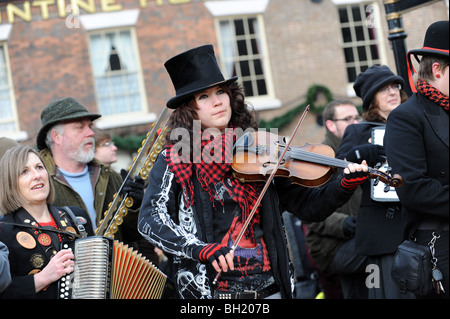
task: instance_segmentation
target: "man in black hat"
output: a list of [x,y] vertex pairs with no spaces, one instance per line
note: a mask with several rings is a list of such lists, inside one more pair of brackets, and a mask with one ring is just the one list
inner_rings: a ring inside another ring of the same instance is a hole
[[426,298],[448,298],[449,288],[449,146],[449,20],[436,22],[430,25],[426,32],[423,47],[419,49],[412,50],[408,53],[407,62],[411,70],[411,56],[414,56],[419,63],[418,79],[415,85],[411,73],[409,74],[411,87],[413,95],[390,114],[387,123],[384,144],[390,165],[394,171],[402,176],[404,181],[403,186],[396,190],[402,206],[402,212],[404,221],[403,234],[404,240],[414,237],[417,243],[428,245],[436,235],[434,246],[437,260],[436,266],[443,275],[443,280],[435,282],[436,291],[432,291]]
[[[91,113],[75,99],[69,97],[52,102],[41,113],[42,126],[37,136],[37,146],[40,151],[46,166],[53,180],[57,196],[54,205],[59,206],[79,206],[88,211],[95,229],[99,226],[99,221],[103,218],[103,214],[108,208],[109,203],[113,202],[113,196],[119,189],[122,183],[122,179],[120,175],[94,158],[95,148],[94,132],[92,128],[94,120],[98,119],[101,115]],[[143,180],[138,177],[134,180],[128,180],[124,188],[134,200],[133,206],[114,238],[128,243],[140,238],[136,227],[137,214],[136,210],[140,205],[143,195]]]

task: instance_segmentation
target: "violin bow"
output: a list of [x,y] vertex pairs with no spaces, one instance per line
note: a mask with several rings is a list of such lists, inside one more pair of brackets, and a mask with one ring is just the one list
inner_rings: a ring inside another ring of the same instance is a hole
[[[235,242],[231,248],[231,251],[234,252],[243,236],[251,221],[260,203],[275,175],[286,153],[289,148],[292,141],[310,108],[310,105],[307,105],[304,111],[286,145],[283,152],[279,158],[277,163],[274,167],[271,173],[266,181],[264,186],[257,200],[245,222],[237,237]],[[213,285],[216,285],[219,278],[220,278],[222,271],[219,271],[213,281]]]

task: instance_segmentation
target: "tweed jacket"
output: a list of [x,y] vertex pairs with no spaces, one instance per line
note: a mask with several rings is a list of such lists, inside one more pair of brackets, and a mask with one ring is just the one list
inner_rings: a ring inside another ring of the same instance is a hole
[[[149,182],[139,214],[138,229],[145,238],[157,247],[165,251],[172,260],[175,287],[179,294],[178,298],[195,299],[208,299],[214,296],[214,287],[212,283],[216,273],[210,264],[201,263],[193,253],[195,248],[214,242],[213,215],[213,208],[208,194],[200,185],[193,173],[194,195],[194,206],[184,207],[181,186],[175,182],[174,174],[168,169],[166,161],[166,151],[162,150],[149,175]],[[293,288],[293,280],[281,215],[284,210],[288,210],[303,220],[320,221],[326,218],[349,199],[353,192],[343,189],[338,180],[331,182],[320,188],[306,188],[291,183],[285,178],[275,178],[273,184],[269,188],[262,201],[261,218],[263,237],[267,247],[272,271],[275,280],[280,287],[283,298],[291,298]],[[226,209],[224,205],[224,214]]]
[[390,164],[395,172],[403,176],[403,186],[396,190],[402,203],[404,239],[413,235],[418,226],[424,218],[431,220],[440,220],[448,223],[449,217],[449,117],[441,107],[420,94],[413,94],[407,101],[392,111],[388,118],[384,144]]
[[[31,225],[35,220],[25,209],[21,208],[13,213],[5,216],[0,221],[5,222],[19,224],[15,225],[0,223],[0,240],[6,244],[9,250],[9,258],[12,282],[0,296],[3,298],[26,299],[42,298],[45,299],[56,299],[58,286],[57,282],[52,283],[46,288],[37,293],[35,291],[34,279],[33,275],[41,270],[47,265],[54,253],[61,249],[60,239],[57,233],[38,230],[18,225],[25,224]],[[71,232],[75,231],[80,234],[74,222],[67,213],[63,209],[50,205],[49,209],[59,229]],[[88,213],[78,207],[70,207],[75,216],[81,216],[87,223],[83,225],[86,231],[86,236],[93,236],[93,230]],[[42,233],[48,235],[51,241],[42,241],[41,237]],[[61,239],[66,240],[74,240],[74,237],[70,237],[66,235],[61,235]],[[20,235],[25,235],[28,240],[24,241]]]
[[[95,159],[88,164],[89,173],[91,177],[91,181],[94,188],[94,206],[97,217],[96,224],[98,225],[104,214],[107,210],[109,205],[113,200],[113,196],[119,189],[122,183],[122,179],[119,174],[99,161]],[[56,206],[77,206],[83,208],[86,212],[87,209],[80,195],[70,186],[56,166],[51,153],[49,149],[45,149],[40,152],[44,163],[53,181],[55,192],[57,195],[54,204]],[[138,213],[130,210],[128,214],[124,219],[125,220],[114,237],[120,241],[130,242],[140,238],[136,226]]]

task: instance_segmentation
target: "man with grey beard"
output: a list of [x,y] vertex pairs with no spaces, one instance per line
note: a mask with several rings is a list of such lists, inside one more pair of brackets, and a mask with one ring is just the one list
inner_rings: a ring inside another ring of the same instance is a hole
[[[37,137],[37,146],[54,183],[56,194],[55,206],[79,206],[88,211],[95,230],[114,196],[122,184],[122,179],[120,175],[94,158],[95,148],[94,132],[92,128],[94,120],[98,119],[101,115],[91,113],[75,99],[69,97],[51,103],[41,113],[42,126]],[[138,176],[136,179],[127,181],[123,188],[133,199],[134,203],[119,230],[115,235],[115,239],[126,243],[130,243],[140,238],[137,229],[137,210],[140,206],[143,196],[144,182]]]

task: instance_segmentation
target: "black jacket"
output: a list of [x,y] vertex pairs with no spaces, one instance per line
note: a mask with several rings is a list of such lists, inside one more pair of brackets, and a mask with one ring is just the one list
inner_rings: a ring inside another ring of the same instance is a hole
[[[390,202],[374,201],[371,197],[371,182],[368,180],[361,185],[362,189],[361,203],[357,219],[355,239],[357,244],[356,249],[356,253],[364,255],[373,256],[394,253],[396,249],[401,242],[401,221],[400,204],[397,202]],[[380,124],[368,122],[356,124],[348,126],[344,134],[342,142],[336,154],[336,158],[345,158],[348,151],[357,145],[367,144],[371,143],[372,129],[381,125]],[[388,163],[390,164],[389,156]]]
[[[213,208],[208,195],[201,187],[198,181],[194,179],[194,189],[195,203],[193,207],[184,207],[181,192],[181,186],[175,182],[173,173],[169,170],[165,158],[166,152],[162,151],[149,175],[149,182],[139,215],[138,228],[142,235],[153,244],[166,252],[173,258],[174,274],[174,281],[180,298],[212,298],[214,293],[212,282],[216,273],[210,264],[204,264],[198,261],[192,252],[199,246],[214,242],[213,215]],[[290,183],[288,179],[282,178],[276,178],[274,182],[269,188],[262,201],[262,218],[263,236],[268,250],[270,262],[274,277],[281,289],[282,298],[290,298],[292,294],[293,284],[284,230],[282,225],[281,212],[287,210],[293,213],[303,220],[322,221],[348,200],[353,193],[342,188],[338,180],[331,182],[320,188],[306,188]]]
[[399,173],[403,178],[403,186],[398,188],[397,192],[403,206],[404,229],[404,237],[407,238],[415,233],[416,228],[424,218],[445,221],[448,225],[449,215],[449,117],[441,107],[419,94],[415,94],[389,114],[384,142],[389,162],[395,172]]
[[[6,224],[7,223],[25,224],[29,225],[35,221],[25,209],[21,208],[12,214],[5,215],[0,221],[6,223],[0,223],[0,240],[9,248],[9,257],[12,282],[3,292],[0,296],[3,298],[22,299],[32,299],[36,298],[45,299],[56,299],[58,285],[57,281],[51,284],[46,288],[37,293],[35,291],[34,279],[33,275],[37,272],[41,271],[48,263],[53,254],[61,249],[60,241],[57,233],[41,231],[50,236],[52,242],[48,245],[44,245],[40,244],[39,237],[40,232],[30,228],[16,225]],[[61,230],[69,231],[71,227],[78,232],[76,225],[69,216],[63,209],[53,206],[49,206],[52,215],[55,221]],[[88,214],[82,209],[78,207],[70,207],[75,216],[82,216],[86,222],[83,226],[85,227],[87,235],[93,235],[93,229]],[[20,232],[25,232],[34,238],[35,246],[32,248],[26,248],[21,242],[17,235]],[[62,234],[63,240],[70,240],[68,236]]]

